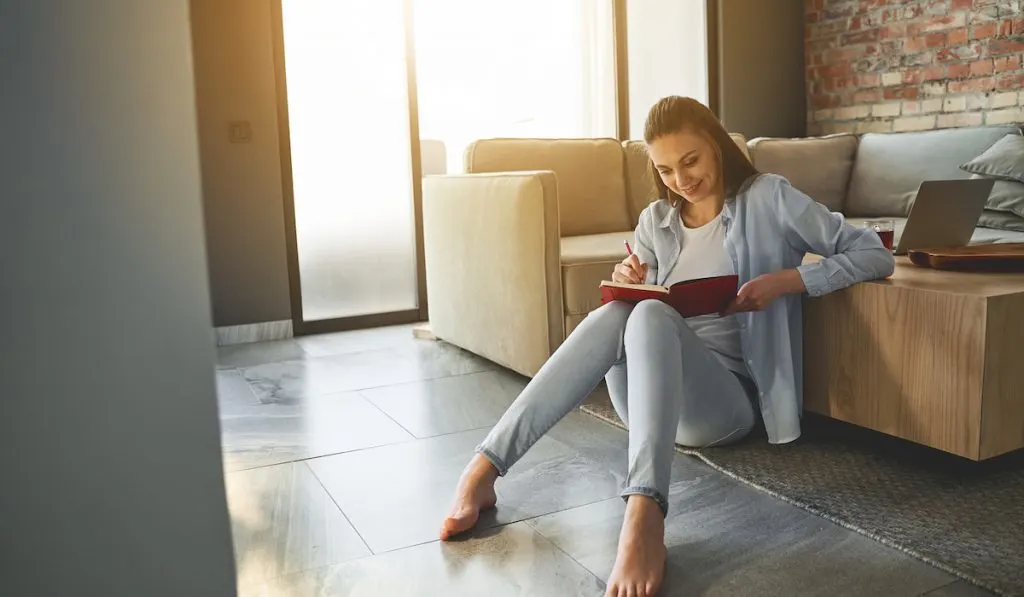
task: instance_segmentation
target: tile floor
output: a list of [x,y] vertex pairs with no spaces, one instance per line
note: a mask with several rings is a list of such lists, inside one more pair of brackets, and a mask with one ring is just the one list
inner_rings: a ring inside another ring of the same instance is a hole
[[[536,445],[498,484],[499,508],[485,515],[477,531],[460,541],[442,544],[435,539],[458,476],[477,444],[528,380],[445,343],[413,339],[410,325],[221,348],[217,373],[228,496],[234,536],[240,595],[265,597],[336,596],[600,596],[612,565],[624,504],[616,495],[625,474],[626,432],[581,413],[573,412]],[[939,570],[734,481],[693,458],[676,455],[667,525],[668,575],[661,595],[778,595],[975,597],[989,595]]]

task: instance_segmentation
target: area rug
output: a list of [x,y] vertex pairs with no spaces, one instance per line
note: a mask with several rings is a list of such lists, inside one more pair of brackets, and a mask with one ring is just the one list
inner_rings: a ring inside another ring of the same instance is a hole
[[[697,450],[679,448],[681,452],[700,458],[715,469],[767,493],[897,549],[997,594],[1024,597],[1024,449],[979,463],[809,413],[804,418],[802,438],[788,445],[769,445],[762,427],[737,445]],[[598,391],[581,406],[581,410],[623,428],[605,393]]]

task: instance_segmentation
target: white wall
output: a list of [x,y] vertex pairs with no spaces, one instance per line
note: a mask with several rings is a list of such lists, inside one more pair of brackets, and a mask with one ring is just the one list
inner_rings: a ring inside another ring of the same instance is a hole
[[211,318],[205,260],[187,0],[0,0],[0,137],[4,141],[0,163],[0,527],[0,593],[15,596],[101,595],[105,597],[224,596],[236,593],[221,463],[213,373]]
[[[204,200],[206,237],[214,321],[216,326],[230,326],[291,319],[286,241],[286,229],[275,76],[271,5],[269,0],[190,0]],[[228,129],[231,121],[248,121],[253,129],[249,143],[230,143]]]
[[706,0],[627,0],[627,33],[629,96],[629,138],[642,139],[644,120],[650,108],[659,98],[670,95],[690,96],[707,105],[708,99],[708,76],[706,10]]

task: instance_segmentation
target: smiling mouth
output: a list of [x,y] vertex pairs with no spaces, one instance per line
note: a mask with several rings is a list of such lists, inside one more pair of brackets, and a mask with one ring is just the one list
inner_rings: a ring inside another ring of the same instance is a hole
[[687,195],[691,194],[699,188],[702,183],[702,180],[690,186],[681,189],[682,194]]

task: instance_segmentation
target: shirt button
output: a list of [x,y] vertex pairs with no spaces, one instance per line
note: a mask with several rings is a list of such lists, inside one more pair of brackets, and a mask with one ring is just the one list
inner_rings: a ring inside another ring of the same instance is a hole
[[753,361],[749,359],[747,361],[748,366],[749,365],[753,365]]

